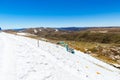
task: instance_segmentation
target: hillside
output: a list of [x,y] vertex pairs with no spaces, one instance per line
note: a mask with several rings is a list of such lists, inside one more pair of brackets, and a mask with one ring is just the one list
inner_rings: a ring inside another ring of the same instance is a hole
[[[112,64],[112,65],[117,67],[120,68],[120,28],[118,27],[111,27],[105,28],[107,27],[103,27],[93,28],[95,27],[89,28],[77,28],[71,27],[73,28],[60,28],[62,29],[58,28],[57,29],[55,28],[33,28],[22,30],[16,31],[12,31],[13,34],[14,33],[24,33],[26,34],[27,32],[27,35],[23,35],[26,36],[39,39],[45,40],[56,43],[60,41],[64,41],[65,43],[69,44],[70,47],[81,51],[91,55],[97,58],[106,62],[107,63]],[[12,33],[10,31],[6,31],[8,32]],[[29,33],[30,33],[29,36],[28,33]],[[33,35],[30,35],[31,33]],[[74,30],[71,30],[72,29]]]
[[[56,28],[58,29],[54,28],[29,28],[31,29],[19,30],[19,32],[22,32],[34,34],[38,36],[38,37],[42,37],[54,40],[64,40],[75,41],[79,41],[92,42],[107,43],[120,43],[120,28],[73,28],[75,29],[71,28],[64,28],[64,31],[63,28]],[[72,29],[74,30],[71,30]],[[76,30],[77,29],[79,30]]]
[[0,79],[3,80],[81,80],[79,79],[86,80],[119,80],[120,78],[120,70],[113,67],[94,58],[87,54],[85,54],[79,51],[75,50],[75,54],[70,54],[72,53],[67,52],[65,48],[58,45],[43,41],[39,40],[39,48],[37,45],[38,40],[25,37],[11,34],[1,32],[0,35],[0,55],[1,53],[0,60]]

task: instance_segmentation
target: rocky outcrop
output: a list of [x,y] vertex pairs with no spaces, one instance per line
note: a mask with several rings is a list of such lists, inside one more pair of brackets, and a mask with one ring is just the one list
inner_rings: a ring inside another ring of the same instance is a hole
[[[99,46],[95,46],[94,48],[90,49],[86,49],[86,53],[92,54],[94,56],[95,55],[96,56],[100,56],[101,55],[106,57],[114,61],[119,65],[120,65],[120,46],[118,45],[116,46],[111,46],[107,47]],[[115,65],[114,64],[114,66],[115,66]]]

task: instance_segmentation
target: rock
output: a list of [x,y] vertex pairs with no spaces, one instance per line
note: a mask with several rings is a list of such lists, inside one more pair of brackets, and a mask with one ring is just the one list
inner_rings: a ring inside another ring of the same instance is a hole
[[120,60],[117,60],[117,63],[120,64]]
[[110,55],[109,57],[113,60],[115,60],[115,59],[114,55]]
[[114,66],[118,68],[120,68],[120,64],[111,64]]
[[117,59],[120,60],[120,55],[118,55],[114,57]]
[[92,56],[97,57],[99,55],[97,54],[91,54]]
[[92,52],[91,51],[87,51],[88,54],[92,54]]

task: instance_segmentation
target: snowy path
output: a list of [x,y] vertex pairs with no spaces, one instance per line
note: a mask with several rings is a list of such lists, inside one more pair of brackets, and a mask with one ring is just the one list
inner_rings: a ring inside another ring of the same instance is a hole
[[98,60],[97,60],[90,56],[77,51],[75,51],[76,54],[74,55],[70,53],[66,52],[65,48],[62,47],[48,42],[40,41],[40,47],[37,47],[37,40],[19,36],[9,34],[5,33],[0,33],[0,76],[0,80],[120,80],[120,70],[117,69],[113,67]]

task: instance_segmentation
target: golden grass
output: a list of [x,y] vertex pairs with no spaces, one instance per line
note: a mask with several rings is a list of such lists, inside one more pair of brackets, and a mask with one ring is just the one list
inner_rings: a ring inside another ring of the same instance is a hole
[[117,63],[117,62],[107,57],[102,55],[96,56],[91,55],[94,57],[98,59],[107,63],[112,64]]
[[98,46],[103,46],[107,47],[111,45],[112,44],[105,44],[92,42],[82,42],[78,41],[80,42],[72,41],[66,41],[66,43],[68,43],[70,47],[75,48],[73,49],[79,50],[83,52],[86,50],[84,49],[90,49],[95,48],[93,47],[100,45]]
[[[92,49],[96,46],[99,46],[97,45],[104,47],[102,46],[107,47],[109,47],[114,45],[116,44],[105,44],[92,42],[80,42],[70,41],[66,41],[66,43],[68,43],[70,47],[75,48],[73,49],[79,50],[83,52],[85,52],[85,49]],[[98,54],[93,55],[95,54],[94,53],[90,55],[104,62],[111,64],[117,63],[117,62],[109,58],[109,57]]]

